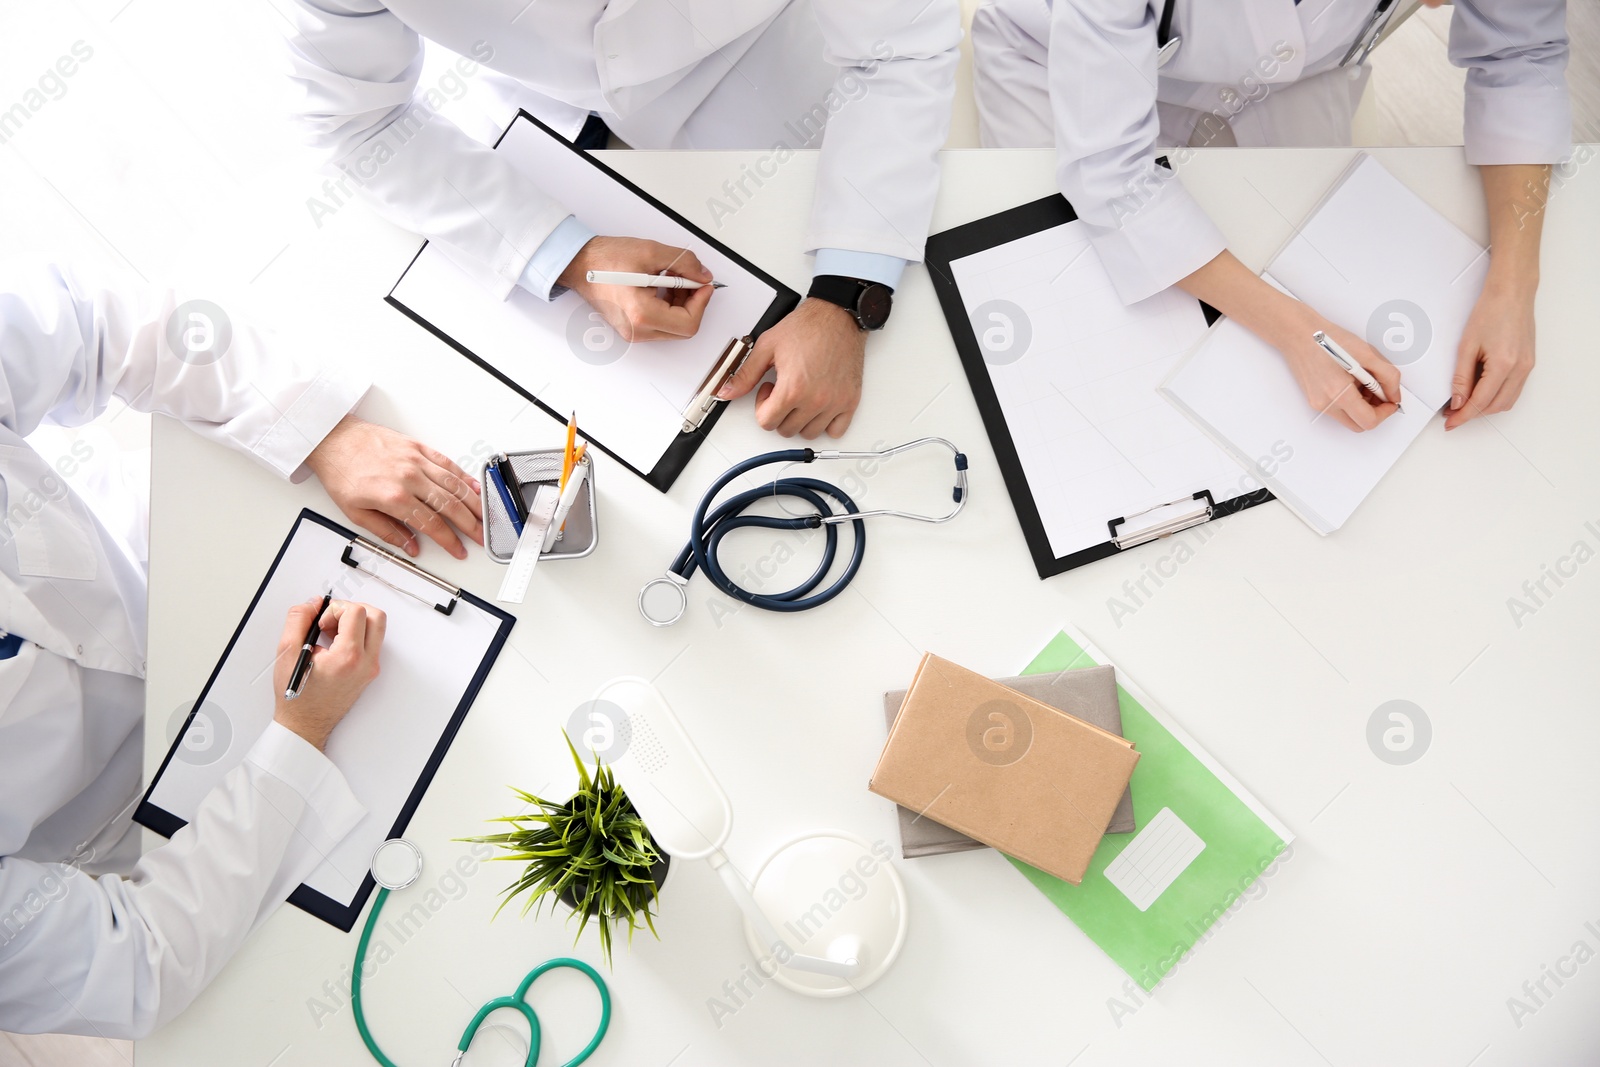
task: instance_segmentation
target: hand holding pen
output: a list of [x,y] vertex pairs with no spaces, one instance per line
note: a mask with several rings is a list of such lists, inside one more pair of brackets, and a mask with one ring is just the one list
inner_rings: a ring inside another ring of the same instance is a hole
[[[558,283],[579,293],[625,343],[689,337],[696,333],[714,289],[712,275],[691,251],[651,241],[622,237],[597,236],[588,241],[558,278]],[[657,283],[646,287],[589,280],[590,271],[601,277],[617,273],[677,278],[696,287],[679,288]]]
[[1394,401],[1401,397],[1400,371],[1368,343],[1305,308],[1305,314],[1297,319],[1298,328],[1288,332],[1278,344],[1309,403],[1316,410],[1312,418],[1332,418],[1354,432],[1371,430],[1400,409]]
[[[274,719],[319,749],[325,746],[328,736],[379,672],[379,655],[386,627],[386,614],[375,607],[325,596],[300,603],[289,609],[272,676],[277,703]],[[333,634],[329,647],[318,646],[323,633]]]

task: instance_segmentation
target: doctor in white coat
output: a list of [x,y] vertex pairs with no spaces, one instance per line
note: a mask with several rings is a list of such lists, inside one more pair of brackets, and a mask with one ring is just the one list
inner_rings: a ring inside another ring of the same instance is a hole
[[[263,349],[259,336],[235,323],[230,343],[194,360],[168,344],[172,297],[141,306],[83,287],[56,271],[0,271],[0,736],[0,1030],[141,1038],[181,1011],[318,861],[288,847],[315,822],[337,840],[365,814],[339,772],[320,751],[330,731],[377,672],[385,619],[377,610],[337,601],[323,618],[333,645],[319,651],[301,699],[279,703],[275,721],[170,842],[139,858],[139,830],[129,820],[141,790],[144,709],[146,573],[130,534],[112,528],[64,480],[88,458],[86,448],[42,455],[26,439],[42,424],[86,424],[118,396],[135,408],[178,417],[199,434],[241,450],[286,478],[315,473],[351,519],[415,552],[413,526],[430,531],[457,555],[465,552],[445,521],[482,540],[472,481],[445,457],[401,435],[348,416],[366,386]],[[290,611],[276,667],[275,688],[281,692],[320,598]],[[204,574],[182,577],[203,590]]]
[[[981,134],[987,147],[1057,148],[1059,187],[1084,222],[1121,299],[1132,304],[1175,283],[1249,327],[1283,353],[1313,408],[1330,412],[1351,430],[1370,429],[1396,409],[1371,397],[1311,343],[1312,332],[1325,329],[1375,375],[1389,395],[1397,395],[1400,373],[1376,349],[1345,328],[1266,284],[1227,251],[1223,237],[1171,171],[1155,162],[1162,149],[1209,145],[1343,145],[1351,142],[1351,119],[1367,78],[1366,54],[1383,22],[1404,0],[1039,0],[996,0],[977,11],[972,30]],[[1446,428],[1513,406],[1533,365],[1540,236],[1551,165],[1567,157],[1570,133],[1564,0],[1460,0],[1454,7],[1449,46],[1451,62],[1466,69],[1465,134],[1467,160],[1480,166],[1489,212],[1492,252],[1488,279],[1461,340]]]
[[619,234],[596,236],[605,221],[576,219],[558,199],[434,111],[440,94],[419,88],[425,37],[488,69],[477,76],[503,97],[505,121],[519,105],[583,147],[603,147],[607,129],[635,148],[747,148],[768,153],[710,193],[729,211],[741,208],[797,149],[821,146],[818,182],[805,245],[817,254],[811,292],[795,313],[765,333],[724,399],[745,395],[773,368],[777,381],[760,386],[755,410],[760,424],[786,435],[843,434],[860,398],[866,332],[883,327],[905,264],[920,260],[938,184],[937,153],[947,137],[961,29],[957,0],[632,0],[568,0],[548,5],[516,0],[288,0],[293,77],[304,92],[299,110],[314,147],[385,216],[456,251],[502,297],[518,285],[544,299],[574,288],[630,341],[693,335],[712,292],[706,288],[664,303],[649,290],[590,285],[587,270],[668,271],[701,281],[710,277],[691,253]]

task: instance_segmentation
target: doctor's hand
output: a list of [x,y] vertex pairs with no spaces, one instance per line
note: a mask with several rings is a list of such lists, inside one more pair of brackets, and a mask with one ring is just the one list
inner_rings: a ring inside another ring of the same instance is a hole
[[717,392],[724,401],[740,398],[754,389],[769,369],[776,370],[776,382],[762,383],[756,394],[757,423],[788,438],[798,434],[809,441],[824,432],[835,438],[842,436],[850,424],[861,397],[866,334],[844,308],[816,298],[807,298],[791,313],[761,336],[739,372]]
[[1450,431],[1475,418],[1509,410],[1517,400],[1535,363],[1534,291],[1531,287],[1515,291],[1485,287],[1474,307],[1461,337],[1445,428]]
[[284,696],[305,637],[322,602],[319,596],[290,608],[278,648],[273,674],[276,707],[274,719],[322,751],[331,733],[379,671],[379,654],[386,627],[385,612],[363,604],[334,599],[321,617],[321,633],[332,636],[331,646],[314,648],[310,672],[297,699],[286,700]]
[[468,554],[452,527],[482,545],[480,485],[444,455],[394,430],[346,415],[304,461],[349,520],[415,557],[420,549],[414,530],[428,535],[459,560]]
[[557,283],[575,291],[595,309],[626,343],[689,337],[696,333],[707,305],[714,291],[711,287],[662,290],[611,284],[591,283],[586,279],[587,271],[600,270],[652,274],[665,273],[702,282],[712,282],[712,275],[691,251],[652,241],[625,237],[599,236],[589,239],[559,277]]
[[[1401,380],[1400,371],[1365,340],[1326,320],[1307,307],[1308,316],[1286,336],[1275,342],[1312,407],[1357,432],[1372,429],[1397,411]],[[1310,338],[1318,330],[1324,331],[1377,380],[1390,402],[1382,401],[1364,388]]]

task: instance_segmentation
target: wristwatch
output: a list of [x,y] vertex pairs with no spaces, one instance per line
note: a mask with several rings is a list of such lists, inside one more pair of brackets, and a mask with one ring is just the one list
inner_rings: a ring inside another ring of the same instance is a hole
[[892,307],[892,289],[883,284],[850,277],[831,275],[814,276],[808,295],[834,304],[848,311],[862,331],[873,331],[881,329],[887,321]]

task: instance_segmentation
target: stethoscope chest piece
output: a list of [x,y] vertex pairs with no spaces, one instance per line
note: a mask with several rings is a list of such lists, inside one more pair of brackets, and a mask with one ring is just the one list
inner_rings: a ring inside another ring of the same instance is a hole
[[393,891],[403,890],[416,882],[422,871],[422,855],[417,846],[402,838],[392,838],[379,845],[372,855],[371,872],[375,882],[381,887]]

